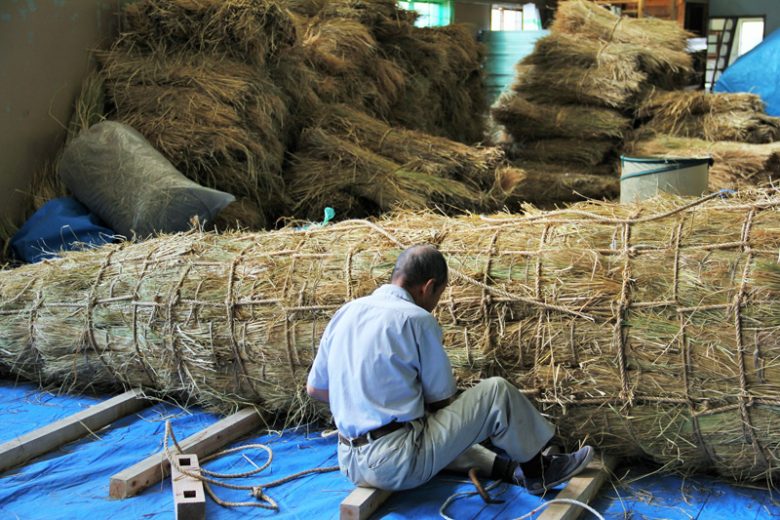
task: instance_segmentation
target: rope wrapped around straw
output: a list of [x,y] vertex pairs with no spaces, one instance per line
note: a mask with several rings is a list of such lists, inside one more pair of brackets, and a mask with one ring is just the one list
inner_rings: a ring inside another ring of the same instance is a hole
[[253,402],[291,422],[311,417],[316,411],[301,389],[322,332],[335,310],[345,302],[369,293],[387,280],[398,252],[409,244],[436,243],[448,258],[452,281],[436,311],[444,331],[444,341],[462,386],[495,374],[508,377],[551,414],[564,441],[587,440],[618,456],[645,455],[671,466],[712,469],[735,478],[763,478],[776,472],[779,453],[780,268],[778,264],[780,193],[761,190],[727,200],[714,196],[695,202],[666,198],[635,206],[588,203],[553,212],[530,211],[524,216],[449,218],[426,213],[391,215],[375,222],[353,220],[317,229],[218,235],[195,232],[68,254],[64,258],[0,273],[0,364],[16,374],[69,388],[144,386],[225,411]]

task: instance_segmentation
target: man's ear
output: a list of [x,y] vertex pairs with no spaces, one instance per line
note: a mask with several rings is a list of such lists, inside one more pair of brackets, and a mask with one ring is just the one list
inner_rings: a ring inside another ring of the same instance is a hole
[[434,294],[436,289],[436,280],[434,279],[429,279],[424,283],[423,288],[423,292],[426,296]]

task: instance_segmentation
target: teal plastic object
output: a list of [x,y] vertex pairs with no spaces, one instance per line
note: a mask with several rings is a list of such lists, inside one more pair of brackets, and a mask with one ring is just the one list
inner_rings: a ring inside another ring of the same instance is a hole
[[487,46],[487,53],[484,66],[488,98],[491,105],[507,87],[513,83],[516,74],[515,67],[518,62],[533,52],[537,40],[550,33],[544,29],[539,31],[481,31],[479,40]]

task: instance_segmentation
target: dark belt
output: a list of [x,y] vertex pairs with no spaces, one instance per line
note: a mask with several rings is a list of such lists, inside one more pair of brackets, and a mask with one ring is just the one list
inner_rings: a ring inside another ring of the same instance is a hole
[[359,447],[367,444],[371,441],[387,435],[405,426],[407,424],[403,422],[393,422],[370,431],[358,437],[351,439],[343,436],[339,433],[338,438],[341,443],[353,447]]

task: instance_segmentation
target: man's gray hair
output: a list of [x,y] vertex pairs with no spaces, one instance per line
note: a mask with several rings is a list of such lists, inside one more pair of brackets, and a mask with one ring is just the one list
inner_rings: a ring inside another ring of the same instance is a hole
[[435,279],[435,284],[437,289],[447,282],[448,270],[445,258],[439,250],[433,245],[415,245],[402,252],[397,259],[391,278],[393,282],[403,277],[405,287],[413,287],[422,284],[431,279]]

